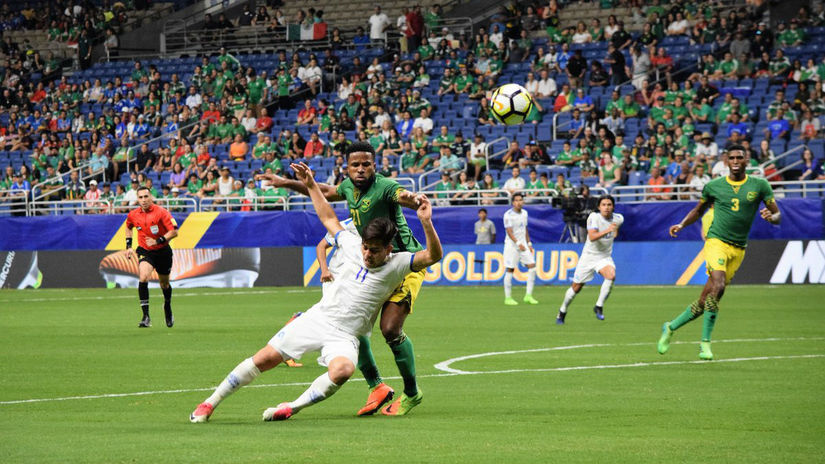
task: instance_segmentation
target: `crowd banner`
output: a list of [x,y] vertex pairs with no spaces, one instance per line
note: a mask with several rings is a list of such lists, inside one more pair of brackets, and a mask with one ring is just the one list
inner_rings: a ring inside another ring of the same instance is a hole
[[[215,248],[313,246],[324,236],[324,230],[313,211],[238,212],[203,212],[175,215],[180,228],[179,237],[171,242],[174,249]],[[125,248],[125,215],[65,215],[67,216],[0,217],[0,250],[9,251],[57,250],[116,250]],[[667,203],[618,204],[616,209],[626,217],[617,242],[668,241],[667,242],[700,240],[699,224],[689,227],[675,240],[668,236],[668,227],[679,222],[695,203]],[[823,201],[818,199],[779,199],[779,205],[783,214],[782,223],[776,227],[756,217],[750,239],[815,240],[825,238],[825,225],[823,221]],[[473,231],[479,207],[434,208],[433,220],[443,244],[454,245],[475,243]],[[565,228],[562,211],[547,205],[527,204],[525,208],[529,214],[529,231],[533,242],[559,243]],[[497,231],[497,242],[502,243],[505,234],[502,219],[509,205],[486,206]],[[423,241],[424,234],[413,210],[405,209],[405,216],[416,237]],[[336,209],[341,218],[347,217],[347,209]]]

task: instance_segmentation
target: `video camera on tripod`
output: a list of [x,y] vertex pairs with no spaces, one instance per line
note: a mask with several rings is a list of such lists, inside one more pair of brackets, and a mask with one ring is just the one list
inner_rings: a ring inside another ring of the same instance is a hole
[[586,186],[576,188],[567,196],[556,197],[552,199],[552,205],[562,210],[564,220],[566,227],[565,231],[559,241],[564,241],[565,234],[569,234],[569,239],[576,243],[583,240],[585,230],[588,216],[598,208],[595,203],[599,199],[589,196],[589,190]]

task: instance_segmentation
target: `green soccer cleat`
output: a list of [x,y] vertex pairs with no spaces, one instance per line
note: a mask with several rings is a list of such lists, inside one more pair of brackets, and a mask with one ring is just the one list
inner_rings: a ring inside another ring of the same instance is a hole
[[504,303],[505,305],[512,306],[518,305],[518,302],[514,299],[511,297],[507,297],[506,299],[505,297]]
[[423,398],[423,392],[419,389],[418,393],[412,397],[407,396],[406,394],[402,394],[399,399],[382,408],[381,413],[390,416],[399,416],[408,414],[412,408],[420,404]]
[[658,342],[658,354],[665,354],[669,349],[670,343],[673,333],[669,326],[669,322],[663,323],[662,333]]
[[700,344],[700,349],[699,358],[702,360],[713,360],[713,354],[711,350],[711,342],[701,341]]
[[523,302],[528,304],[535,305],[539,303],[532,295],[528,294],[526,294],[523,300]]

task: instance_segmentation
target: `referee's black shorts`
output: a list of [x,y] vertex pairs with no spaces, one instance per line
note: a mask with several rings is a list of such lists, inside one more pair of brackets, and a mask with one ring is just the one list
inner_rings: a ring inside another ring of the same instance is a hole
[[171,273],[173,252],[169,245],[156,250],[147,250],[142,247],[137,247],[136,252],[139,257],[139,261],[145,261],[152,265],[158,275],[168,275]]

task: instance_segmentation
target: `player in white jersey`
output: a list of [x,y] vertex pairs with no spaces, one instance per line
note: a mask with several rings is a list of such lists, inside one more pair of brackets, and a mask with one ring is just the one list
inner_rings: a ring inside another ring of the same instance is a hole
[[[327,233],[323,239],[316,245],[316,258],[321,272],[320,280],[323,284],[334,281],[332,270],[337,268],[340,261],[340,257],[336,252],[334,235]],[[340,223],[344,229],[357,235],[359,235],[353,222],[352,218],[348,218]],[[326,250],[331,247],[334,248],[328,266],[326,258]]]
[[587,219],[587,239],[585,244],[573,278],[573,282],[566,292],[556,320],[556,324],[564,324],[568,306],[587,282],[593,279],[596,272],[602,275],[604,279],[594,311],[597,319],[604,320],[603,307],[612,289],[616,270],[612,255],[613,243],[624,220],[622,215],[614,212],[615,202],[612,196],[604,195],[599,198],[598,208],[599,212],[592,212]]
[[505,212],[503,220],[506,233],[504,250],[503,254],[505,271],[504,281],[505,305],[518,305],[517,301],[511,297],[513,275],[514,270],[519,263],[523,264],[528,269],[527,276],[526,292],[523,302],[530,304],[538,304],[537,300],[532,296],[536,274],[534,252],[528,230],[528,213],[523,208],[523,194],[517,193],[512,196],[512,208]]
[[425,233],[427,248],[416,253],[402,252],[393,254],[391,242],[397,231],[395,224],[387,218],[378,218],[371,221],[364,230],[363,238],[344,229],[313,178],[313,174],[304,163],[291,165],[297,176],[307,187],[319,218],[334,239],[339,261],[336,265],[336,277],[323,288],[321,300],[270,339],[267,345],[235,367],[216,389],[190,416],[191,422],[206,422],[221,401],[256,378],[261,372],[271,369],[287,359],[299,359],[307,351],[319,351],[328,370],[313,381],[309,388],[295,400],[264,410],[263,419],[267,421],[287,419],[302,409],[327,398],[336,392],[353,374],[358,355],[358,336],[368,334],[383,304],[411,271],[417,272],[439,261],[442,255],[441,245],[431,220],[431,204],[425,200],[421,202],[417,212]]

